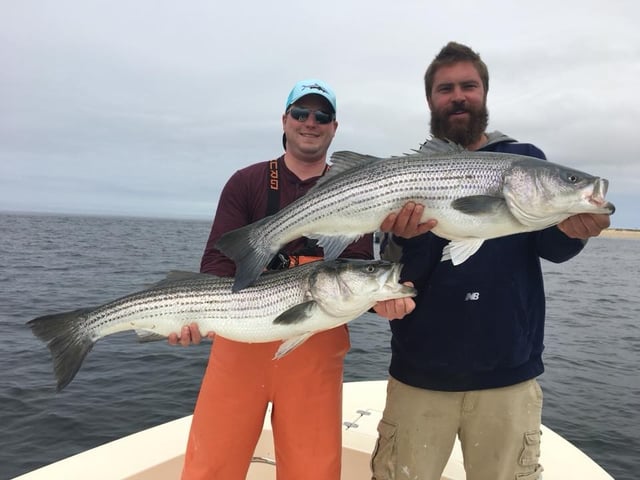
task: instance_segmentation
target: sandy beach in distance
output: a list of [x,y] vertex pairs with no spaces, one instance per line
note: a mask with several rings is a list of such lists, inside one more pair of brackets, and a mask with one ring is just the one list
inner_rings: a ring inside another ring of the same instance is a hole
[[621,238],[636,239],[640,239],[640,230],[632,229],[624,229],[610,228],[601,232],[600,237],[611,238]]

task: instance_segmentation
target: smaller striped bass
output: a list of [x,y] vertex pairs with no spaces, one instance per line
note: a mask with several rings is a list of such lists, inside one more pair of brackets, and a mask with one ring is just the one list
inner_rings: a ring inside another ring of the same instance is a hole
[[27,323],[37,337],[47,343],[52,355],[58,392],[70,383],[80,368],[84,359],[97,341],[106,336],[120,331],[135,330],[142,341],[158,340],[180,331],[183,326],[197,322],[202,332],[211,332],[234,341],[254,343],[284,340],[276,354],[276,358],[282,357],[316,333],[347,323],[369,310],[378,301],[415,296],[415,289],[398,283],[401,269],[401,264],[378,260],[337,260],[310,263],[291,269],[263,274],[253,286],[236,293],[231,292],[234,279],[204,274],[177,272],[150,288],[131,294],[94,308],[87,308],[35,318]]

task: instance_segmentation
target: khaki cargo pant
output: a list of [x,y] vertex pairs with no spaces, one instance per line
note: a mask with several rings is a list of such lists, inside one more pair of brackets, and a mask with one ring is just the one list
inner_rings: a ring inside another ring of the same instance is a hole
[[390,377],[387,389],[386,407],[378,428],[379,437],[372,457],[372,480],[439,480],[452,450],[456,436],[460,437],[467,480],[539,480],[543,468],[539,465],[541,412],[543,397],[538,382],[534,379],[508,387],[493,389],[463,392],[447,392],[426,390],[409,386]]

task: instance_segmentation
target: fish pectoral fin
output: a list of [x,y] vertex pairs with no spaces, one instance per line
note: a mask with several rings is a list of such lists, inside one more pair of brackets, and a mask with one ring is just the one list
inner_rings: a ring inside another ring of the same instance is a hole
[[299,346],[312,336],[316,332],[309,332],[289,339],[283,342],[278,349],[274,356],[274,360],[279,359],[283,357]]
[[484,239],[466,239],[468,240],[452,241],[444,247],[441,261],[451,260],[454,266],[462,263],[478,251],[484,242]]
[[322,247],[324,252],[324,260],[335,260],[346,248],[349,245],[360,238],[362,234],[356,234],[354,235],[326,236],[327,235],[305,235],[308,237],[318,241],[318,245]]
[[282,325],[290,325],[304,322],[308,318],[312,316],[319,307],[315,301],[311,300],[294,306],[280,314],[280,315],[273,320],[273,324]]
[[497,211],[506,208],[506,202],[504,198],[485,195],[475,195],[473,196],[461,197],[451,202],[451,207],[462,213],[469,215],[476,215],[493,214]]
[[166,340],[167,337],[158,333],[146,330],[135,330],[135,332],[138,337],[138,341],[142,343],[153,342],[155,341]]

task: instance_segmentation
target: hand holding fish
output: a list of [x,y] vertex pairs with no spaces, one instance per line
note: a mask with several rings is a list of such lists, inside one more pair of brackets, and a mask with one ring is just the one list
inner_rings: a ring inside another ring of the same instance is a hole
[[571,238],[577,238],[585,240],[591,237],[597,236],[605,229],[609,227],[610,223],[610,215],[606,214],[592,214],[584,213],[569,217],[557,225],[560,230],[566,235]]
[[[401,319],[414,310],[416,305],[412,297],[405,297],[403,298],[393,299],[377,302],[372,309],[379,315],[389,320]],[[404,285],[411,287],[414,286],[412,282],[404,282]]]
[[201,343],[203,337],[212,340],[215,336],[215,332],[209,332],[203,336],[199,329],[199,325],[195,322],[191,323],[191,324],[183,326],[179,335],[175,332],[168,335],[168,343],[171,345],[177,345],[188,346],[192,344],[197,345]]
[[411,238],[425,233],[429,231],[437,225],[437,220],[430,219],[421,224],[421,218],[425,208],[423,205],[408,201],[399,212],[392,213],[386,217],[380,227],[380,231],[385,232],[390,232],[399,237],[406,238]]

